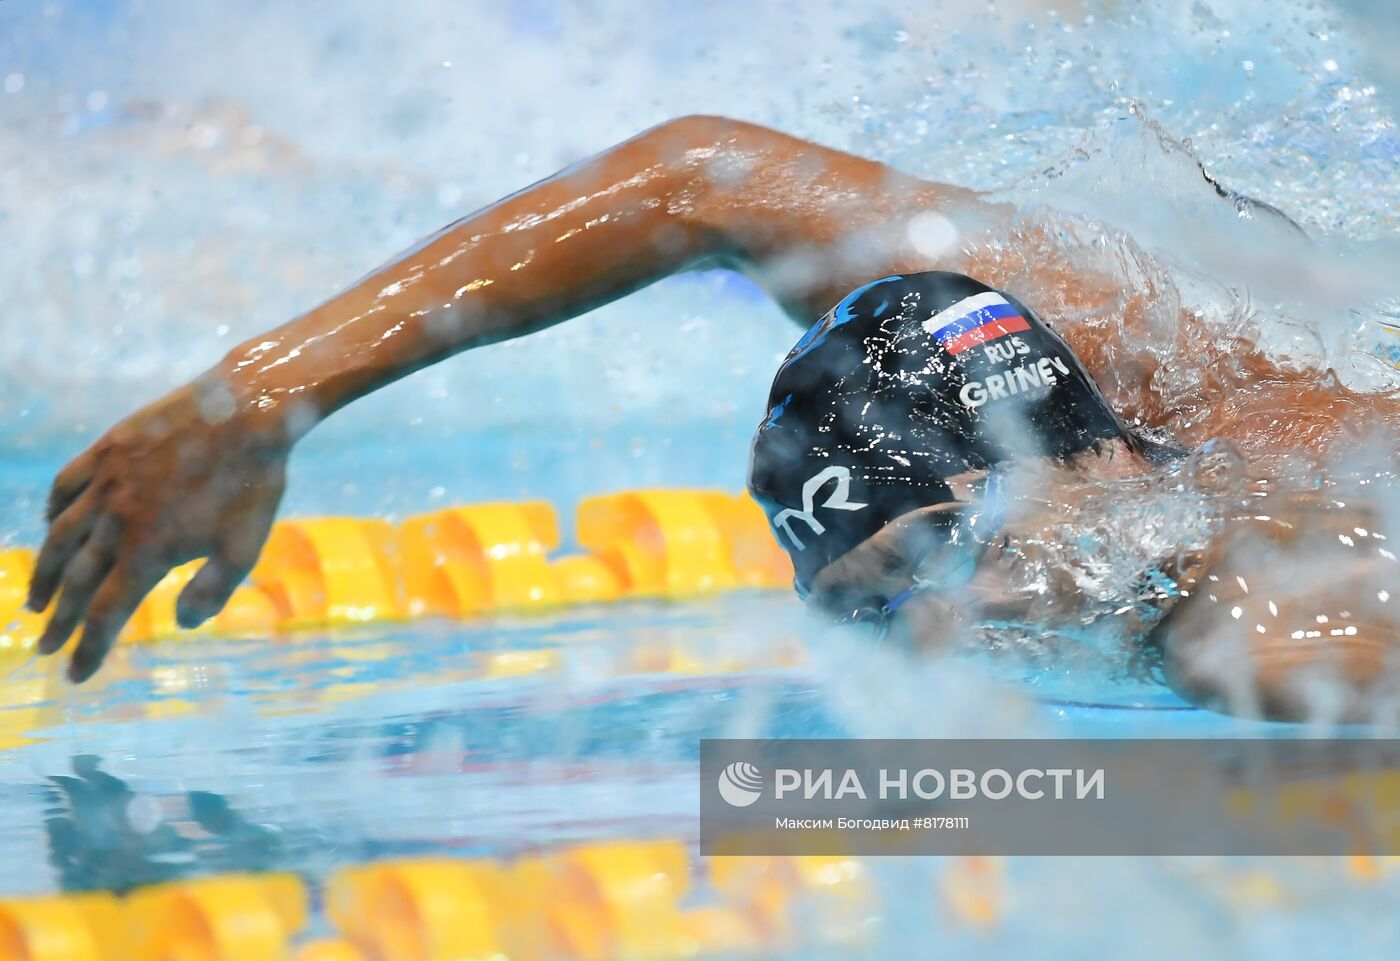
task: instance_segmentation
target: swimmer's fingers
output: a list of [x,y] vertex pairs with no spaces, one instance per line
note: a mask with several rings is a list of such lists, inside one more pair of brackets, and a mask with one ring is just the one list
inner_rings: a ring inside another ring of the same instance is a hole
[[50,491],[46,511],[46,519],[51,523],[68,509],[71,504],[81,495],[91,482],[96,471],[98,456],[95,447],[90,447],[64,467],[56,477]]
[[159,582],[166,572],[162,564],[140,564],[125,560],[114,565],[98,587],[87,609],[82,635],[70,661],[67,675],[73,683],[80,684],[92,676],[104,661],[117,636],[145,597]]
[[177,600],[176,613],[177,622],[182,629],[194,629],[219,612],[228,601],[233,592],[251,568],[251,564],[245,565],[235,563],[223,555],[214,555],[209,558],[181,592]]
[[64,568],[60,594],[52,615],[38,642],[39,654],[48,655],[62,648],[85,614],[94,593],[112,568],[117,537],[117,526],[114,520],[104,516],[95,525],[91,535]]
[[880,609],[893,596],[908,586],[908,577],[898,575],[903,561],[894,547],[892,538],[879,539],[878,533],[822,569],[812,583],[808,601],[832,615],[843,616],[865,608]]
[[948,543],[953,522],[968,507],[964,503],[949,502],[912,511],[897,518],[823,569],[814,580],[809,598],[819,607],[834,614],[842,615],[863,607],[879,607],[911,586],[921,563]]
[[98,500],[93,488],[89,488],[52,522],[35,564],[31,578],[27,606],[36,613],[46,609],[65,571],[75,554],[88,539],[100,516]]
[[269,533],[272,515],[270,511],[263,514],[242,511],[221,538],[215,550],[178,597],[176,608],[177,623],[186,630],[196,627],[222,610],[235,590],[252,568]]
[[932,552],[942,548],[950,542],[953,529],[960,520],[974,511],[971,504],[960,502],[947,502],[919,509],[901,516],[887,526],[896,552],[908,561],[910,565],[915,566]]
[[965,612],[948,598],[926,593],[915,595],[899,608],[890,625],[890,636],[895,643],[906,649],[927,652],[940,652],[949,650],[963,638],[967,622]]

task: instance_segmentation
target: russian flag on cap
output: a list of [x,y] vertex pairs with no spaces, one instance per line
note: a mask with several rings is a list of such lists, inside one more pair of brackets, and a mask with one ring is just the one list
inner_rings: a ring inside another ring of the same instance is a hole
[[997,292],[987,292],[966,298],[950,306],[924,322],[923,326],[952,355],[1015,332],[1028,331],[1029,324],[1018,309]]

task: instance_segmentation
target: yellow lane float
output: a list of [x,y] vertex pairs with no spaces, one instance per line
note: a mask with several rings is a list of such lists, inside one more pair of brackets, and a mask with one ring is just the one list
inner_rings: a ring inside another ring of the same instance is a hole
[[[335,930],[300,943],[309,911],[304,883],[290,874],[230,875],[160,884],[135,891],[123,899],[104,893],[0,900],[0,961],[466,961],[677,961],[705,956],[763,955],[831,939],[848,942],[855,907],[865,923],[873,912],[872,889],[862,864],[849,858],[710,858],[707,885],[692,893],[692,877],[704,878],[684,841],[665,838],[587,843],[517,859],[507,866],[487,858],[394,860],[342,868],[332,873],[323,891],[324,910]],[[753,897],[771,884],[773,904],[758,910]],[[766,917],[782,914],[782,936]]]
[[848,856],[789,856],[749,857],[726,856],[709,858],[709,880],[718,893],[759,931],[765,942],[790,945],[812,935],[824,941],[849,945],[861,942],[874,904],[874,888],[862,861]]
[[32,653],[46,619],[45,615],[31,613],[25,606],[29,582],[35,560],[33,552],[25,549],[0,549],[0,666]]
[[327,939],[309,942],[301,947],[295,957],[297,961],[373,961],[348,941]]
[[720,529],[727,543],[732,566],[740,586],[751,588],[785,589],[791,586],[794,573],[790,558],[774,538],[762,508],[749,496],[706,491],[698,493]]
[[561,605],[567,599],[546,555],[560,543],[553,507],[541,501],[521,504],[502,503],[467,506],[409,518],[403,525],[404,574],[410,614],[467,617],[490,613]]
[[93,894],[0,901],[0,961],[126,961],[129,949],[126,934],[126,921],[119,901],[109,893]]
[[[411,517],[398,526],[383,520],[346,517],[292,518],[275,524],[247,583],[237,588],[221,613],[194,631],[180,629],[176,615],[179,596],[205,562],[197,560],[171,570],[142,602],[122,633],[122,641],[137,642],[196,636],[263,637],[292,629],[388,622],[421,615],[466,618],[554,609],[564,605],[608,602],[630,598],[686,598],[725,590],[783,588],[791,581],[791,564],[772,536],[761,508],[747,496],[695,490],[645,490],[596,496],[582,501],[577,516],[577,540],[586,552],[555,558],[561,539],[555,508],[543,501],[467,505]],[[29,655],[47,618],[23,609],[35,555],[27,549],[0,549],[0,662]],[[705,670],[702,662],[682,656],[678,670]]]
[[559,583],[560,591],[567,603],[574,604],[596,603],[613,601],[622,597],[626,589],[626,583],[622,574],[614,567],[606,563],[598,556],[589,554],[564,557],[550,564]]
[[305,925],[308,908],[306,890],[299,879],[289,874],[263,875],[232,875],[164,884],[142,889],[129,896],[126,902],[133,961],[244,961],[255,958],[261,961],[282,961],[290,957],[291,938]]
[[671,490],[646,490],[587,498],[578,506],[578,539],[580,544],[619,566],[625,574],[633,596],[678,598],[710,593],[739,586],[721,524],[714,517],[702,492]]
[[510,931],[518,956],[532,958],[569,958],[587,961],[626,959],[633,961],[669,961],[694,955],[696,942],[687,932],[678,903],[688,887],[688,856],[680,841],[610,841],[581,845],[555,854],[521,859],[510,872]]
[[351,943],[377,961],[447,961],[509,957],[503,948],[501,928],[503,917],[499,895],[502,885],[500,872],[491,862],[444,860],[378,863],[336,871],[328,883],[326,902],[330,918]]
[[400,531],[382,519],[331,518],[292,519],[276,524],[249,579],[290,609],[289,626],[340,625],[397,620],[406,615],[397,567]]

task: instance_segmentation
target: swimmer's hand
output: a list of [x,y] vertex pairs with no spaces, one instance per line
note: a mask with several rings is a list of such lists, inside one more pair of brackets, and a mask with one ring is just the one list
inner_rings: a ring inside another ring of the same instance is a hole
[[175,566],[202,557],[208,559],[178,597],[177,620],[185,628],[196,626],[218,612],[253,565],[266,538],[284,488],[286,461],[290,446],[279,426],[257,411],[232,409],[225,392],[196,380],[120,422],[58,474],[51,491],[47,511],[49,527],[31,582],[28,607],[42,612],[59,591],[58,601],[37,646],[45,656],[60,650],[81,622],[84,629],[67,668],[70,680],[80,684],[99,668],[117,636],[144,597]]
[[[453,354],[533,332],[569,319],[678,271],[718,264],[748,268],[790,313],[811,319],[860,283],[928,260],[910,248],[906,225],[910,210],[957,210],[979,223],[990,210],[971,190],[914,180],[876,163],[746,123],[713,117],[687,117],[666,123],[452,224],[314,309],[233,349],[212,379],[259,401],[223,412],[216,384],[201,411],[198,385],[178,391],[119,425],[60,473],[51,497],[49,532],[31,588],[31,606],[41,607],[62,591],[40,646],[46,654],[60,649],[81,621],[85,627],[68,672],[75,681],[91,675],[142,598],[172,566],[201,556],[210,560],[178,599],[177,619],[195,625],[218,610],[257,557],[282,491],[289,433],[256,421],[283,415],[299,434],[356,399]],[[804,269],[788,269],[798,253]]]
[[914,586],[921,562],[942,549],[947,537],[946,530],[969,505],[949,502],[912,511],[897,518],[821,570],[813,580],[808,600],[816,607],[836,617],[848,617],[862,611],[878,612],[892,599]]
[[902,515],[822,569],[813,580],[808,601],[840,619],[880,611],[893,599],[914,588],[888,623],[893,637],[902,635],[906,647],[941,650],[958,641],[964,625],[980,620],[1010,620],[1055,623],[1078,619],[1083,598],[1078,580],[1078,561],[1074,550],[1066,548],[1083,529],[1086,507],[1104,493],[1103,481],[1129,479],[1151,468],[1119,443],[1089,450],[1065,463],[1019,463],[1016,476],[1017,494],[1009,499],[1003,518],[990,542],[980,546],[965,541],[961,548],[950,545],[948,526],[966,512],[978,512],[970,484],[981,474],[971,473],[947,479],[959,500],[918,509]]

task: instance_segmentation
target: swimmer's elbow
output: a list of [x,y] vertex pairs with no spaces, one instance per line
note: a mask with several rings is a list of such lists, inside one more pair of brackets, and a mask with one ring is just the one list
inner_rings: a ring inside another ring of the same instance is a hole
[[[771,154],[770,147],[783,136],[775,131],[723,116],[696,114],[674,118],[639,135],[652,162],[660,161],[672,179],[667,207],[673,217],[682,224],[702,255],[696,258],[696,264],[740,266],[743,260],[734,224],[736,212],[742,209],[751,187],[746,183]],[[740,169],[750,176],[735,176]]]
[[741,140],[751,140],[759,136],[773,136],[777,132],[751,123],[719,115],[701,114],[691,114],[674,118],[648,130],[644,135],[671,139],[693,148],[699,148],[737,143]]
[[703,176],[712,190],[719,193],[741,191],[747,181],[764,168],[807,151],[831,152],[768,127],[719,115],[694,114],[675,118],[648,130],[640,136],[649,141],[664,159]]

